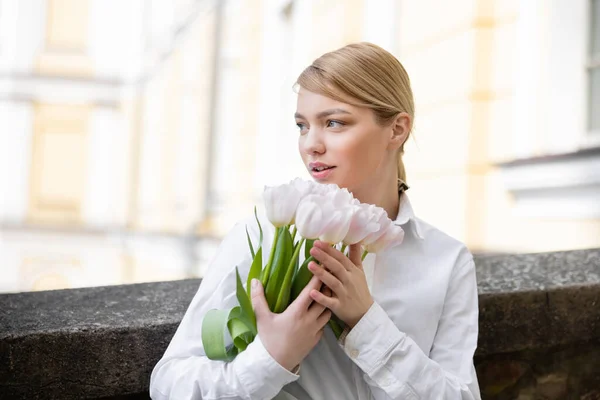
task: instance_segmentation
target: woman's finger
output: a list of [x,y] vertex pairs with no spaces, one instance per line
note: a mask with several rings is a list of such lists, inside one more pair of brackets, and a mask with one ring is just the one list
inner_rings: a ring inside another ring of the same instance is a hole
[[324,310],[321,314],[317,319],[317,326],[320,328],[324,327],[329,321],[331,318],[332,313],[331,312],[329,309]]
[[345,282],[347,270],[342,264],[331,255],[327,251],[320,248],[313,247],[310,252],[313,257],[317,260],[336,276],[340,281]]
[[320,290],[322,283],[318,276],[313,276],[309,282],[301,292],[297,298],[292,302],[288,308],[296,307],[299,310],[306,311],[311,304],[313,300],[310,296],[310,292],[313,290]]
[[339,296],[343,288],[343,284],[338,278],[321,266],[311,261],[308,266],[309,270],[316,276],[335,293]]
[[330,310],[334,310],[336,308],[338,300],[332,297],[328,297],[324,295],[321,292],[314,290],[310,292],[310,294],[311,298],[316,302],[330,309]]
[[[327,308],[321,304],[318,303],[313,301],[310,307],[309,308],[309,313],[311,313],[315,314],[315,317],[321,314],[321,313]],[[331,297],[333,294],[331,290],[328,286],[324,285],[323,285],[320,291],[327,297]]]
[[326,308],[325,306],[317,302],[316,302],[311,298],[310,298],[312,302],[308,309],[308,313],[311,314],[312,318],[316,318],[323,313]]
[[357,267],[361,269],[363,268],[361,259],[362,257],[362,246],[359,244],[353,244],[355,245],[350,245],[349,250],[349,260]]
[[325,252],[332,258],[338,262],[344,269],[348,271],[352,269],[352,264],[348,257],[339,250],[334,247],[326,245],[326,243],[318,241],[319,242],[315,242],[316,248],[321,250]]

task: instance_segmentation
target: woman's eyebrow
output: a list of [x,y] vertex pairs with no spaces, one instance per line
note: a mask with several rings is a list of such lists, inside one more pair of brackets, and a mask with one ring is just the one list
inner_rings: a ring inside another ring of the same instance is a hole
[[[333,108],[335,109],[331,109],[320,112],[316,115],[316,118],[319,119],[335,114],[351,114],[351,113],[343,109],[339,108]],[[307,119],[304,116],[297,112],[294,114],[295,118]]]

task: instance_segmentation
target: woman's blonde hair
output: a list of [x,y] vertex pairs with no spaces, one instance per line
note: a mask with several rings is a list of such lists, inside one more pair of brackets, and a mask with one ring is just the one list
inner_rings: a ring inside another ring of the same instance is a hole
[[[370,43],[363,42],[348,45],[337,50],[325,54],[318,58],[300,74],[296,82],[297,85],[311,92],[318,93],[336,100],[357,106],[370,108],[374,111],[377,122],[382,125],[389,124],[400,112],[406,112],[414,122],[414,101],[408,74],[402,65],[392,54],[380,47]],[[398,177],[406,183],[406,174],[402,158],[404,147],[404,143],[400,149],[398,156]]]

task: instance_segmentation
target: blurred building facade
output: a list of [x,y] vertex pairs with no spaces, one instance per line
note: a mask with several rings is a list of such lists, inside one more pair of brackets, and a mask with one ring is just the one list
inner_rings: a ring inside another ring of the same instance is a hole
[[481,252],[518,252],[600,247],[600,0],[505,1],[463,0],[458,2],[387,0],[129,0],[0,0],[0,291],[19,291],[125,283],[201,276],[222,235],[259,203],[262,186],[307,176],[297,154],[297,131],[292,117],[295,108],[294,79],[315,57],[351,42],[372,41],[399,57],[411,77],[417,112],[413,136],[405,150],[411,198],[418,215]]

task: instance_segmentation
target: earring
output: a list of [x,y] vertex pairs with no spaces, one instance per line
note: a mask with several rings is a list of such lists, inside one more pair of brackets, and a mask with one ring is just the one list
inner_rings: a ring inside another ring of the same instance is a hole
[[409,187],[402,179],[398,178],[398,191],[399,193],[403,193],[405,191],[409,189]]

